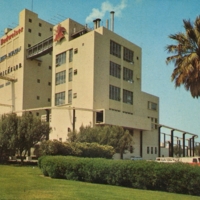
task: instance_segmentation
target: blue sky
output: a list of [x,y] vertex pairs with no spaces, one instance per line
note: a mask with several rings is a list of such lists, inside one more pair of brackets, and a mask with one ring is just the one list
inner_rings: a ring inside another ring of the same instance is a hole
[[9,27],[15,27],[18,22],[18,18],[19,12],[25,8],[32,10],[38,14],[40,18],[55,24],[69,17],[82,24],[87,23],[89,27],[93,27],[92,19],[99,17],[103,20],[101,22],[104,26],[110,17],[109,10],[116,10],[115,17],[115,24],[114,31],[118,34],[134,43],[142,48],[142,91],[158,96],[160,99],[160,123],[169,126],[192,133],[199,135],[200,142],[200,103],[199,99],[193,99],[188,91],[186,91],[183,87],[175,89],[174,84],[171,80],[171,74],[174,67],[173,64],[166,65],[165,61],[167,56],[169,56],[165,50],[166,45],[174,43],[167,37],[171,34],[183,32],[183,19],[189,19],[193,22],[200,13],[199,8],[199,0],[111,0],[107,1],[101,0],[84,0],[8,0],[0,0],[0,14],[1,18],[0,29],[0,35],[3,35],[4,28]]

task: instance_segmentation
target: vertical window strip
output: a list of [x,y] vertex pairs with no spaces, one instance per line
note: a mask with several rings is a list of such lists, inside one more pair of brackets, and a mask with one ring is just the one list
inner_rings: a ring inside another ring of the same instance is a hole
[[125,47],[124,47],[123,51],[124,49],[123,54],[123,58],[124,60],[129,62],[133,62],[133,58],[134,54],[133,51]]
[[127,90],[123,90],[123,103],[125,103],[133,105],[133,92]]
[[72,103],[72,90],[68,90],[68,103]]
[[113,100],[120,101],[120,88],[110,85],[109,88],[109,98]]
[[56,93],[55,96],[55,105],[60,105],[65,104],[65,92],[60,92],[62,93]]
[[123,70],[123,80],[127,81],[131,83],[133,82],[133,70],[131,70],[127,68],[124,67]]
[[66,82],[66,71],[64,71],[66,70],[62,71],[58,73],[56,73],[56,82],[55,80],[56,84],[57,85],[62,84]]
[[66,63],[66,52],[63,52],[63,53],[56,55],[56,67],[57,67],[65,63]]
[[111,61],[110,62],[110,75],[116,77],[117,78],[121,78],[121,66]]
[[111,54],[120,58],[121,58],[121,45],[111,40],[110,43],[110,54]]
[[69,52],[69,62],[72,62],[73,60],[73,49],[70,49]]
[[69,74],[68,81],[71,82],[72,80],[72,68],[69,69]]

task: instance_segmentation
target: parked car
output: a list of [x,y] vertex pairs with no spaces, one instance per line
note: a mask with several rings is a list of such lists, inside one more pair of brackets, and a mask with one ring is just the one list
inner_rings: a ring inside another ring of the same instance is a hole
[[144,158],[135,156],[130,158],[132,159],[130,160],[135,160],[133,161],[138,160],[144,160],[142,159]]

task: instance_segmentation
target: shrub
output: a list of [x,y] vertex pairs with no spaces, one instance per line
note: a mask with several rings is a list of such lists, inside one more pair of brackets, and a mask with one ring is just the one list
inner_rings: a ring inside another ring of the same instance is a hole
[[200,181],[200,168],[197,166],[190,166],[189,164],[179,163],[171,164],[142,161],[120,160],[110,160],[103,158],[81,158],[69,156],[44,156],[39,158],[38,164],[42,171],[44,175],[49,176],[53,178],[67,178],[65,179],[84,181],[94,183],[98,183],[122,186],[143,189],[157,190],[178,193],[194,195],[200,195],[199,185]]
[[106,145],[100,145],[97,143],[71,143],[65,142],[63,143],[56,140],[52,141],[51,140],[47,141],[43,141],[40,145],[39,149],[40,155],[69,155],[83,157],[97,157],[108,158],[112,158],[115,152],[113,147]]

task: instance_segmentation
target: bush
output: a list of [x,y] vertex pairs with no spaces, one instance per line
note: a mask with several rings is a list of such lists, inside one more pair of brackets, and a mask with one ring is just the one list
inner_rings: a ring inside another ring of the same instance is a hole
[[69,156],[44,156],[39,158],[38,164],[42,171],[45,176],[49,176],[53,178],[64,178],[66,179],[84,181],[94,183],[98,183],[122,186],[143,189],[157,190],[178,193],[194,195],[200,195],[199,185],[200,181],[200,168],[197,166],[190,166],[189,164],[179,163],[172,164],[143,161],[119,160],[110,160],[102,158],[81,158]]
[[100,145],[97,143],[69,143],[65,142],[63,143],[56,140],[52,141],[51,140],[47,141],[43,141],[40,146],[39,149],[40,155],[67,155],[83,157],[97,157],[108,158],[112,158],[115,152],[113,147],[106,145]]

